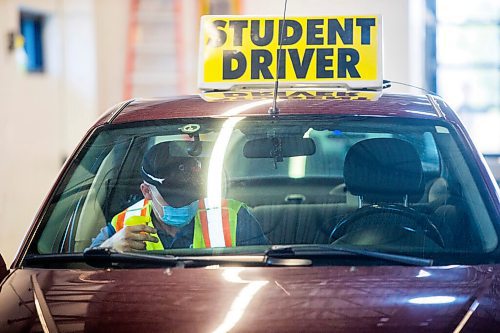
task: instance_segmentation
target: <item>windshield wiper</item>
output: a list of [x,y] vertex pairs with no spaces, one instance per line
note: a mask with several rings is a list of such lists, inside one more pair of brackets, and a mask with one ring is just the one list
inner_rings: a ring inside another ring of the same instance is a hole
[[202,267],[214,265],[229,266],[235,265],[252,267],[259,266],[308,266],[312,264],[311,260],[305,259],[289,258],[274,258],[270,261],[268,256],[264,255],[225,255],[179,256],[167,255],[159,253],[154,254],[137,252],[117,252],[108,248],[93,248],[80,253],[31,254],[25,257],[24,262],[27,266],[47,266],[51,267],[65,264],[82,262],[92,266],[101,268],[116,267],[136,268],[151,267],[177,267],[181,268]]
[[128,266],[137,267],[166,266],[170,267],[177,266],[179,262],[178,258],[170,255],[154,255],[142,253],[119,252],[106,248],[93,248],[80,253],[65,253],[43,254],[37,254],[27,255],[23,261],[28,265],[54,265],[81,262],[98,267],[123,266]]
[[324,244],[313,245],[303,244],[297,245],[275,245],[266,251],[266,255],[270,258],[300,258],[323,257],[333,257],[349,255],[350,256],[359,256],[368,258],[377,259],[413,266],[432,266],[434,260],[402,255],[393,254],[349,247],[341,247]]

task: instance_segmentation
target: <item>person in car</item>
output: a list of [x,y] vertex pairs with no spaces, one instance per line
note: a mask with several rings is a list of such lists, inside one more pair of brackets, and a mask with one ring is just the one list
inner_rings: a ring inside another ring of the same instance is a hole
[[93,241],[91,247],[103,247],[112,248],[118,251],[143,250],[159,250],[173,248],[195,248],[224,247],[269,244],[258,222],[248,210],[244,203],[230,199],[223,199],[220,205],[207,209],[207,199],[201,198],[202,188],[201,164],[198,159],[191,157],[174,157],[169,154],[169,142],[163,142],[151,147],[144,156],[141,169],[143,181],[140,188],[144,198],[115,216],[109,224],[103,228]]

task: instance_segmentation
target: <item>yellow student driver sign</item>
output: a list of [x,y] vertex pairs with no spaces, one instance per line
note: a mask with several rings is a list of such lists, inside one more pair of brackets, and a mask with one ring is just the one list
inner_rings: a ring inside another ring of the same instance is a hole
[[[291,17],[285,19],[274,17],[225,16],[205,16],[201,19],[199,86],[201,90],[220,89],[229,89],[234,86],[271,85],[276,79],[276,73],[280,83],[291,86],[298,84],[344,85],[353,88],[377,88],[382,86],[382,50],[381,31],[382,27],[381,16],[369,16],[317,17]],[[280,39],[282,44],[281,52],[279,45]]]

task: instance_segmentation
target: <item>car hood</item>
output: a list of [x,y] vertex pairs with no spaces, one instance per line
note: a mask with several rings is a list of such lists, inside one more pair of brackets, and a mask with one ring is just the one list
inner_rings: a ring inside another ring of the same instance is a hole
[[[215,266],[206,268],[118,269],[94,270],[18,269],[5,280],[0,291],[0,326],[2,331],[11,332],[41,331],[40,317],[50,325],[51,320],[60,332],[100,332],[119,331],[126,332],[169,331],[192,332],[285,332],[296,331],[321,332],[325,331],[346,332],[413,332],[425,330],[435,332],[453,332],[457,327],[467,331],[500,331],[500,283],[499,278],[500,266],[453,266],[425,268],[392,266],[372,267],[300,267],[284,268],[274,267],[254,268],[234,267],[224,268]],[[35,283],[39,286],[38,311],[34,299]]]

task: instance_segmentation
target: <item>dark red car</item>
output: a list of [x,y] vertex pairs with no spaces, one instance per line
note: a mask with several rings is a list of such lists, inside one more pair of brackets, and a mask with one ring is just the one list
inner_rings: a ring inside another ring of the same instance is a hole
[[[0,270],[0,332],[161,332],[166,331],[211,332],[496,332],[500,331],[500,191],[456,115],[440,97],[385,94],[373,100],[355,92],[290,92],[278,102],[279,114],[269,114],[271,99],[259,99],[260,93],[226,94],[209,101],[195,95],[170,99],[128,101],[109,111],[93,126],[66,165],[41,208],[10,270]],[[90,246],[99,233],[119,213],[142,198],[141,159],[150,146],[169,141],[173,156],[198,158],[203,172],[203,197],[234,199],[244,204],[259,225],[269,245],[247,243],[243,246],[166,248],[155,251],[121,252]]]

